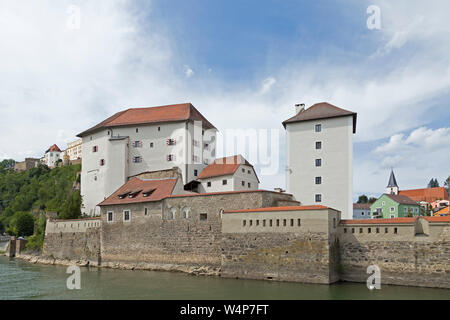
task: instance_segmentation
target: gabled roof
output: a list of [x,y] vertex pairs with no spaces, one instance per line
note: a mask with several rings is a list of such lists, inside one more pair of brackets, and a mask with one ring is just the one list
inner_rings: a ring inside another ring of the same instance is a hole
[[[251,167],[256,175],[253,166],[241,155],[234,155],[236,156],[231,156],[223,158],[217,159],[214,162],[203,169],[197,179],[203,179],[228,175],[232,175],[238,170],[239,166],[243,164]],[[257,176],[258,182],[259,180]]]
[[397,187],[398,189],[398,185],[393,170],[391,170],[390,178],[387,186],[389,188],[393,187]]
[[406,196],[402,195],[388,194],[384,194],[388,197],[394,201],[400,204],[415,205],[419,205],[419,203],[418,203],[412,199]]
[[[173,191],[178,179],[174,178],[172,179],[150,180],[144,180],[134,177],[133,177],[117,190],[110,196],[99,204],[98,205],[100,206],[146,202],[158,201],[171,195]],[[130,198],[129,195],[134,193],[134,197]],[[143,196],[147,193],[149,193],[148,197]]]
[[208,129],[216,129],[191,103],[186,103],[182,104],[178,104],[162,106],[142,108],[131,108],[117,113],[89,129],[77,135],[78,138],[101,129],[110,127],[136,125],[141,124],[186,121],[202,121],[203,128]]
[[369,203],[354,203],[353,205],[353,209],[368,210],[370,209],[371,204]]
[[353,116],[353,133],[356,133],[357,113],[342,109],[326,102],[321,102],[315,104],[308,108],[301,111],[294,116],[286,120],[282,123],[286,129],[286,124],[291,123],[321,119],[333,118],[347,116]]
[[398,195],[402,195],[407,196],[416,201],[425,201],[430,203],[436,200],[442,199],[443,200],[449,200],[448,194],[445,188],[443,187],[438,187],[434,188],[415,189],[409,190],[400,190]]
[[55,144],[51,146],[45,153],[52,152],[62,152],[59,147]]

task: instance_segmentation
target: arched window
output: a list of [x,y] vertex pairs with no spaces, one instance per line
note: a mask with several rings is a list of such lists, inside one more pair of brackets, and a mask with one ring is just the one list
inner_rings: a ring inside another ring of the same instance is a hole
[[176,211],[177,211],[175,207],[172,207],[169,211],[168,216],[168,220],[175,220],[176,215]]
[[190,215],[190,209],[189,207],[185,207],[184,209],[183,207],[182,214],[182,218],[184,219],[188,219]]

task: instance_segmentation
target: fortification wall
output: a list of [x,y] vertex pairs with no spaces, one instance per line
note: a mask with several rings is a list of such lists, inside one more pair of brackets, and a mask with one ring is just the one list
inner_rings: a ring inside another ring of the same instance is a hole
[[100,254],[100,236],[101,220],[97,218],[96,219],[88,218],[90,219],[68,220],[47,220],[44,244],[43,249],[43,256],[62,260],[83,260],[87,261],[91,264],[95,265],[99,264],[101,259]]
[[[446,288],[450,288],[450,225],[441,223],[424,223],[425,219],[419,219],[415,223],[405,224],[364,224],[340,225],[339,230],[340,263],[339,268],[341,281],[366,282],[369,275],[366,272],[368,265],[376,265],[380,268],[382,284],[388,284]],[[351,232],[353,228],[355,233]]]
[[328,284],[339,280],[337,267],[338,263],[338,252],[336,232],[339,219],[339,212],[329,209],[325,210],[245,212],[225,213],[223,217],[222,232],[222,266],[221,275],[225,277],[257,279],[264,279]]
[[[221,261],[221,214],[223,210],[240,209],[243,205],[247,208],[261,207],[265,204],[273,205],[279,198],[291,198],[291,195],[278,195],[272,192],[246,192],[244,193],[235,193],[193,196],[187,195],[174,196],[157,203],[107,206],[102,208],[103,227],[102,232],[102,262],[107,263],[124,262],[138,265],[148,263],[189,265],[194,266],[203,266],[220,269]],[[131,211],[131,219],[127,223],[123,218],[124,209]],[[113,214],[114,218],[112,222],[107,222],[107,214],[110,210]],[[147,215],[144,214],[147,207]]]

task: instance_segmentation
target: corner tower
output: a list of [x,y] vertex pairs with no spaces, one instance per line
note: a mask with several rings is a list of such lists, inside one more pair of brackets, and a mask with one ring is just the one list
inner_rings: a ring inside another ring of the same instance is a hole
[[343,219],[352,219],[353,169],[353,135],[356,131],[357,114],[337,107],[325,102],[320,102],[306,109],[304,107],[296,108],[296,115],[282,123],[286,130],[287,159],[286,176],[287,192],[292,193],[303,205],[320,204],[339,210]]

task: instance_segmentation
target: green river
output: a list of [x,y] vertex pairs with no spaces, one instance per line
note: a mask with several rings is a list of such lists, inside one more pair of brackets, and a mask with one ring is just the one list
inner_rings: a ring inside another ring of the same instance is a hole
[[368,290],[365,284],[347,283],[341,283],[330,285],[317,285],[293,283],[249,280],[225,279],[217,277],[194,276],[181,273],[142,271],[135,271],[95,268],[81,268],[81,290],[69,290],[66,286],[67,279],[70,275],[66,273],[67,267],[32,264],[22,260],[0,256],[0,300],[11,299],[155,299],[186,299],[193,300],[200,299],[215,300],[220,299],[229,300],[252,299],[358,299],[420,299],[433,300],[450,299],[450,290],[382,285],[380,290]]

